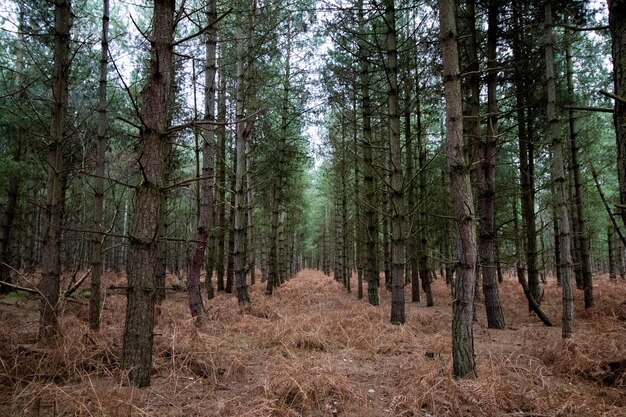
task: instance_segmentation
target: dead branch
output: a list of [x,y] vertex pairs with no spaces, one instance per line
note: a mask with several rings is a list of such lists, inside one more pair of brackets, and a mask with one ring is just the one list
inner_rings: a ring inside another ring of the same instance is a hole
[[518,265],[517,270],[518,280],[522,287],[525,295],[528,301],[531,308],[543,323],[548,327],[552,327],[553,325],[549,318],[547,316],[541,309],[537,302],[533,297],[528,286],[524,273],[524,269]]
[[33,294],[39,294],[39,291],[31,288],[24,287],[4,281],[0,280],[0,284],[7,286],[16,290],[27,292]]

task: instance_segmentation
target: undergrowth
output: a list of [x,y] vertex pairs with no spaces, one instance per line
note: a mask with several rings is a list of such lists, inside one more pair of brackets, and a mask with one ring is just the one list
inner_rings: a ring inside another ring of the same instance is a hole
[[[559,330],[561,290],[552,284],[545,287],[543,308],[558,326],[548,329],[530,314],[518,283],[508,279],[499,287],[508,329],[502,330],[487,329],[483,304],[476,303],[475,341],[477,378],[462,380],[452,379],[450,338],[451,294],[441,278],[433,283],[436,306],[428,308],[422,303],[407,303],[407,324],[400,326],[389,325],[389,294],[381,289],[381,306],[372,307],[317,271],[304,271],[278,289],[272,297],[266,297],[258,284],[251,288],[252,305],[241,309],[231,294],[220,294],[206,304],[206,315],[199,324],[190,320],[184,293],[172,293],[160,307],[155,330],[152,385],[144,390],[127,386],[120,362],[125,300],[121,293],[107,292],[100,333],[88,330],[86,301],[80,300],[65,304],[61,318],[62,338],[45,346],[36,342],[37,300],[27,295],[0,297],[0,415],[5,416],[402,416],[626,416],[626,290],[623,282],[611,282],[605,277],[596,277],[596,307],[586,312],[578,299],[574,339],[563,342]],[[123,283],[123,276],[108,274],[105,278],[106,285]]]

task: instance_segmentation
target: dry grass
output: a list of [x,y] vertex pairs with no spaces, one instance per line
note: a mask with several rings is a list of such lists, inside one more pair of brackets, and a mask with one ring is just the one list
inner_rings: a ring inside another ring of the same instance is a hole
[[[436,307],[407,303],[407,325],[389,325],[389,294],[381,290],[381,306],[373,307],[349,294],[331,279],[315,271],[305,271],[276,291],[272,298],[264,297],[261,284],[251,288],[252,306],[241,309],[232,295],[220,294],[207,305],[207,315],[199,326],[190,321],[184,293],[173,293],[160,308],[155,333],[152,387],[140,390],[125,385],[119,361],[125,301],[121,294],[108,294],[101,333],[92,333],[85,323],[87,308],[84,304],[66,304],[61,322],[63,336],[55,346],[42,346],[36,343],[37,305],[33,298],[0,298],[0,416],[448,416],[626,416],[626,371],[621,366],[626,358],[626,284],[609,282],[607,277],[596,277],[596,307],[586,312],[578,299],[575,338],[563,343],[559,327],[546,328],[528,313],[521,289],[514,281],[507,281],[500,287],[508,329],[500,331],[485,328],[484,307],[479,303],[474,333],[479,377],[460,381],[451,378],[450,326],[452,298],[441,279],[433,283]],[[546,286],[543,307],[557,325],[560,321],[560,289],[553,285]],[[123,284],[124,276],[108,274],[106,284]]]

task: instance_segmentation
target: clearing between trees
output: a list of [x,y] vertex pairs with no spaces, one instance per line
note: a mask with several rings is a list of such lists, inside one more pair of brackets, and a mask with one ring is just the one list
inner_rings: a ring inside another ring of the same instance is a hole
[[[123,291],[107,291],[100,334],[88,330],[88,306],[80,301],[65,303],[61,320],[62,337],[57,345],[47,347],[36,343],[38,324],[37,299],[15,293],[0,297],[0,416],[387,416],[626,416],[626,289],[622,281],[612,282],[605,276],[596,277],[596,308],[585,310],[580,296],[576,301],[577,317],[573,339],[562,340],[560,327],[561,291],[552,281],[546,286],[542,306],[557,327],[545,327],[528,311],[527,302],[516,279],[510,277],[499,287],[506,320],[506,330],[487,329],[484,307],[479,301],[474,329],[478,378],[460,380],[452,379],[451,346],[451,295],[441,277],[432,283],[436,306],[426,308],[424,303],[407,303],[406,325],[389,324],[390,292],[381,290],[381,306],[375,307],[345,291],[341,284],[317,271],[305,270],[276,290],[271,298],[263,295],[265,285],[250,286],[252,303],[241,309],[234,294],[220,293],[207,304],[207,314],[198,326],[189,317],[185,292],[173,293],[160,305],[155,329],[152,385],[144,390],[125,385],[120,359],[125,303]],[[106,286],[125,284],[126,276],[108,273],[102,278]]]

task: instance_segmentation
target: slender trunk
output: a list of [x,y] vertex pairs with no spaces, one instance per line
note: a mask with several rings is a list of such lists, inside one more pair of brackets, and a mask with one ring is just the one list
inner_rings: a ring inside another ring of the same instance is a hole
[[60,332],[57,316],[60,284],[61,264],[60,256],[61,240],[61,226],[63,221],[66,177],[65,158],[66,138],[65,123],[68,101],[68,82],[70,67],[70,34],[72,23],[71,0],[55,0],[55,30],[53,63],[53,75],[50,138],[50,143],[48,147],[47,164],[48,175],[45,213],[46,217],[43,241],[43,260],[40,290],[42,297],[40,307],[39,338],[43,340],[47,340],[57,336]]
[[608,225],[607,230],[608,253],[609,275],[611,281],[615,281],[617,279],[616,268],[616,257],[614,229],[612,225]]
[[363,274],[365,259],[363,251],[364,247],[364,236],[362,224],[363,223],[361,205],[362,197],[361,193],[360,172],[359,158],[358,137],[357,108],[357,104],[356,91],[358,91],[355,84],[353,98],[353,117],[352,121],[353,135],[353,144],[352,151],[354,155],[354,165],[353,170],[354,182],[353,186],[354,198],[354,224],[353,231],[355,242],[353,246],[354,252],[355,263],[357,271],[357,297],[360,301],[363,297]]
[[513,41],[513,50],[515,61],[515,85],[516,91],[520,168],[521,207],[522,211],[523,226],[525,233],[526,264],[528,276],[528,286],[533,297],[540,305],[540,290],[537,270],[536,219],[534,205],[534,147],[526,108],[529,104],[528,93],[529,87],[525,81],[527,76],[525,71],[528,67],[527,48],[523,30],[524,26],[519,1],[513,8],[514,19],[518,28]]
[[[202,126],[201,134],[202,142],[202,167],[201,175],[202,179],[199,183],[200,195],[198,219],[194,245],[190,251],[188,263],[187,289],[188,303],[192,317],[197,317],[204,313],[204,308],[200,288],[200,275],[205,255],[207,240],[209,236],[212,222],[214,166],[214,125],[210,124],[215,121],[215,86],[217,31],[215,23],[217,16],[215,0],[210,0],[207,5],[207,19],[209,27],[205,47],[206,65],[205,63],[204,120],[209,123]],[[206,270],[207,282],[205,288],[212,288],[210,277],[212,273],[212,268]]]
[[475,375],[475,366],[473,336],[473,311],[476,252],[476,228],[473,210],[474,204],[463,135],[462,97],[458,57],[457,34],[455,18],[455,0],[439,0],[440,16],[440,32],[442,45],[444,90],[446,105],[446,121],[447,159],[450,172],[451,190],[458,228],[458,264],[455,297],[453,304],[452,343],[453,369],[454,377],[465,377]]
[[217,243],[216,264],[216,286],[218,292],[225,291],[225,285],[224,278],[225,272],[225,239],[227,231],[226,222],[226,150],[226,132],[225,128],[226,114],[226,78],[224,72],[220,70],[219,77],[218,106],[218,119],[219,123],[216,129],[217,143],[216,166],[216,191],[215,204],[217,225],[215,233]]
[[245,227],[244,223],[245,209],[245,203],[244,184],[246,165],[245,143],[246,141],[245,133],[244,106],[245,90],[246,86],[244,80],[244,38],[243,29],[239,20],[236,31],[237,53],[237,82],[236,105],[236,153],[234,199],[234,250],[233,255],[234,263],[235,283],[238,302],[241,304],[250,303],[246,282],[246,276],[245,265],[246,255],[244,250],[245,240]]
[[614,124],[616,133],[617,151],[617,165],[621,205],[620,209],[623,222],[626,226],[626,115],[626,5],[623,0],[607,0],[609,12],[609,24],[612,40],[612,49],[613,71],[614,93],[616,95],[614,113]]
[[426,171],[426,158],[427,154],[426,137],[424,133],[422,125],[421,104],[419,96],[420,92],[418,85],[417,94],[417,135],[418,169],[419,193],[418,197],[419,201],[418,227],[419,227],[418,237],[419,241],[418,246],[418,253],[420,258],[418,263],[420,268],[419,275],[421,279],[422,288],[426,297],[426,305],[429,307],[434,306],[434,300],[431,287],[431,269],[429,265],[427,232],[429,222],[426,202],[427,198],[426,184],[427,182]]
[[358,11],[359,33],[363,34],[359,38],[359,52],[361,99],[361,110],[363,122],[363,152],[365,205],[364,211],[366,232],[365,255],[365,280],[367,284],[368,302],[372,305],[379,305],[379,270],[377,253],[378,229],[378,222],[377,213],[373,204],[376,200],[375,176],[376,172],[373,163],[373,157],[374,147],[371,122],[372,109],[370,91],[370,74],[367,44],[364,38],[366,29],[365,25],[362,0],[358,0]]
[[108,47],[109,13],[109,0],[103,0],[102,26],[100,60],[100,73],[98,97],[98,127],[96,140],[95,175],[93,188],[94,194],[93,228],[91,261],[92,269],[91,292],[89,302],[89,318],[90,328],[97,331],[100,327],[101,297],[101,277],[103,270],[103,263],[102,259],[103,253],[102,245],[103,241],[102,230],[104,202],[104,183],[107,124],[107,81]]
[[[278,235],[279,215],[281,196],[281,186],[277,183],[281,180],[277,177],[274,181],[272,194],[273,194],[271,213],[269,247],[268,272],[268,276],[266,290],[266,295],[272,295],[274,288],[278,286],[279,282],[278,275]],[[324,237],[324,243],[326,246],[326,237]]]
[[164,142],[167,138],[165,133],[168,123],[172,76],[173,75],[172,48],[175,2],[171,0],[155,0],[153,12],[153,28],[151,36],[151,49],[150,70],[146,85],[141,93],[142,97],[141,118],[144,124],[140,131],[140,149],[138,161],[142,172],[143,182],[136,188],[135,195],[136,208],[131,235],[127,271],[128,281],[126,317],[123,341],[122,358],[123,367],[128,373],[129,382],[134,386],[144,387],[149,385],[152,368],[152,354],[154,319],[155,293],[154,273],[156,261],[157,246],[160,236],[159,218],[162,210],[162,194],[164,178]]
[[497,146],[496,141],[498,133],[497,128],[497,120],[498,106],[496,93],[497,83],[497,55],[496,57],[498,13],[499,0],[490,0],[488,14],[488,30],[487,35],[488,39],[487,64],[489,71],[487,75],[487,99],[488,103],[487,134],[485,139],[481,144],[481,186],[479,199],[480,203],[481,223],[479,238],[479,252],[483,275],[483,289],[488,326],[490,328],[503,329],[505,325],[504,317],[499,298],[495,248],[496,226],[496,207],[495,203],[496,185],[495,167]]
[[561,250],[563,304],[562,338],[572,338],[574,315],[574,297],[572,285],[572,264],[570,242],[570,229],[565,187],[566,183],[562,140],[559,131],[559,123],[556,111],[556,84],[554,66],[554,43],[552,29],[552,2],[548,0],[545,3],[545,25],[544,32],[547,100],[547,117],[549,125],[549,136],[552,141],[553,167],[553,177],[555,185],[555,198],[557,209],[557,220],[559,224],[560,233],[559,237]]
[[[574,193],[574,204],[577,224],[575,238],[577,240],[578,252],[584,292],[584,298],[585,308],[593,307],[594,303],[593,294],[593,287],[591,266],[589,249],[590,249],[589,235],[585,216],[580,174],[579,153],[579,148],[577,140],[577,128],[576,121],[573,110],[569,110],[569,126],[571,167],[573,179]],[[570,40],[570,31],[566,29],[565,36],[566,61],[568,93],[570,100],[574,100],[573,69]]]
[[401,324],[405,322],[404,275],[404,244],[403,233],[404,209],[403,205],[404,191],[404,180],[402,168],[402,156],[400,136],[399,98],[398,87],[397,39],[395,9],[394,0],[385,0],[385,19],[387,29],[385,55],[386,53],[385,69],[388,85],[389,136],[390,158],[390,188],[391,196],[390,200],[391,218],[391,255],[392,289],[391,324]]

